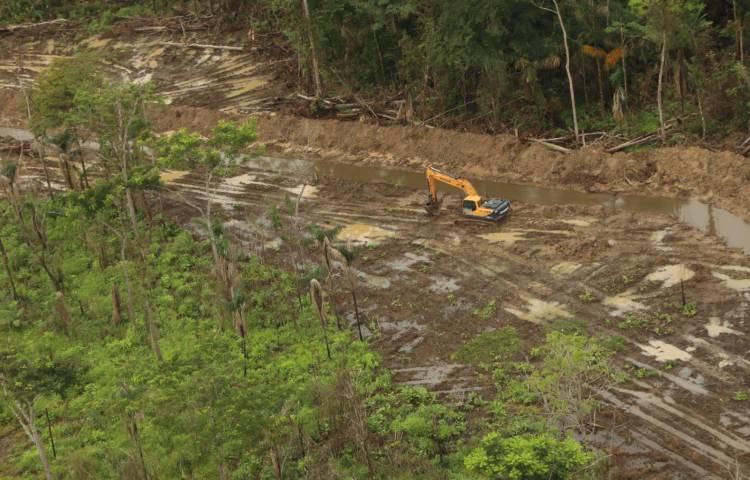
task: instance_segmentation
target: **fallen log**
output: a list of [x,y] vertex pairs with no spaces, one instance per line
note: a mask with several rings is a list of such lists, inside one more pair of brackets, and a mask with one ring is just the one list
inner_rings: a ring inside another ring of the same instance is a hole
[[243,51],[244,47],[233,46],[217,45],[204,44],[190,43],[168,42],[158,42],[160,45],[184,48],[190,48],[213,49],[220,50],[239,51]]
[[[660,135],[660,131],[649,133],[636,138],[625,142],[616,146],[606,149],[605,152],[610,153],[614,153],[630,147],[641,145],[659,139]],[[664,126],[664,131],[665,133],[671,130],[678,122],[672,122]]]
[[65,23],[69,21],[65,19],[56,19],[53,20],[36,23],[19,24],[13,25],[0,26],[0,31],[7,31],[12,32],[16,30],[26,29],[30,29],[42,26],[45,26]]
[[533,139],[533,137],[530,141],[537,143],[551,150],[563,153],[568,153],[572,151],[565,147],[551,143],[547,141],[538,139]]
[[609,148],[604,151],[610,153],[614,153],[623,150],[627,148],[644,144],[655,140],[659,138],[659,135],[656,133],[652,133],[623,143],[614,147]]
[[750,138],[749,136],[746,140],[741,143],[738,147],[741,151],[742,155],[747,155],[750,151]]

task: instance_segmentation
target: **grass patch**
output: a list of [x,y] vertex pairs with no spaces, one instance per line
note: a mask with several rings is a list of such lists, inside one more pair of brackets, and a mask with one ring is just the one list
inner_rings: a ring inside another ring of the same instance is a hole
[[493,363],[510,360],[516,357],[523,347],[523,343],[519,337],[516,329],[511,326],[507,326],[498,330],[481,334],[466,343],[455,352],[453,356],[454,360],[473,365],[477,367],[489,366]]

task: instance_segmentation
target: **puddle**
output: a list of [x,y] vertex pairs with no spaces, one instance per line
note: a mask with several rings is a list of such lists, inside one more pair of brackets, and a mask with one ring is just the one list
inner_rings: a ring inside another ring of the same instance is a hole
[[713,338],[717,337],[722,334],[743,335],[745,333],[732,329],[732,324],[727,320],[721,321],[721,319],[717,317],[711,317],[706,325],[704,325],[705,328],[709,337]]
[[394,236],[395,232],[372,225],[358,223],[345,226],[337,235],[337,239],[343,241],[350,241],[359,244],[369,245]]
[[512,245],[518,241],[525,239],[524,233],[520,231],[500,231],[502,232],[497,232],[480,235],[478,236],[481,238],[494,243],[502,243],[508,245]]
[[391,282],[388,278],[381,276],[366,273],[358,270],[357,273],[357,277],[360,283],[365,286],[370,288],[379,289],[387,289],[391,287]]
[[746,267],[737,265],[728,265],[724,266],[719,266],[720,269],[727,270],[741,272],[745,272],[750,273],[750,267]]
[[650,240],[658,250],[669,251],[673,250],[673,248],[663,244],[664,239],[672,232],[668,227],[667,229],[661,230],[655,232],[651,235]]
[[188,175],[190,173],[189,171],[173,170],[164,170],[160,172],[160,176],[161,180],[165,183],[171,183],[181,179]]
[[452,378],[452,374],[457,371],[461,370],[464,366],[459,364],[448,364],[446,365],[437,365],[425,367],[413,367],[393,369],[394,373],[409,376],[410,380],[397,382],[403,385],[419,386],[423,386],[427,388],[431,388],[450,380],[454,381],[459,379]]
[[439,276],[431,278],[433,282],[428,288],[428,290],[435,293],[450,293],[458,291],[461,288],[458,284],[456,279],[445,277]]
[[581,219],[570,219],[566,220],[562,220],[562,223],[580,227],[587,227],[591,226],[592,221]]
[[417,336],[417,337],[401,346],[398,350],[398,352],[403,353],[412,353],[415,347],[416,347],[420,344],[425,340],[425,336]]
[[627,313],[647,309],[646,305],[636,300],[638,297],[637,293],[633,288],[617,295],[608,297],[603,300],[601,304],[615,309],[610,313],[614,316],[623,316]]
[[577,263],[565,261],[551,267],[551,271],[552,273],[560,276],[564,276],[569,275],[573,273],[578,270],[582,265]]
[[256,176],[252,174],[247,173],[236,176],[225,178],[222,184],[232,187],[240,187],[256,183]]
[[537,324],[554,320],[563,317],[571,317],[570,313],[563,309],[558,302],[547,302],[537,299],[531,298],[527,300],[527,310],[523,311],[511,308],[505,308],[506,311],[521,319]]
[[689,269],[683,264],[677,264],[660,267],[655,271],[647,276],[644,281],[662,283],[661,288],[668,288],[681,283],[679,282],[690,280],[695,274],[695,272]]
[[294,187],[282,187],[282,189],[288,192],[296,197],[300,196],[300,192],[302,198],[313,198],[317,197],[319,187],[311,185],[303,185],[305,184]]
[[411,269],[411,267],[419,263],[428,262],[430,258],[428,254],[424,253],[420,253],[406,252],[404,256],[398,259],[387,262],[386,265],[392,269],[398,271],[407,271]]
[[733,279],[727,275],[716,272],[713,272],[712,275],[716,278],[722,280],[723,284],[727,287],[734,290],[741,292],[750,291],[750,279]]
[[659,340],[650,340],[648,345],[639,344],[643,354],[647,356],[654,357],[656,361],[661,362],[681,360],[679,361],[688,361],[692,358],[691,354],[672,345]]

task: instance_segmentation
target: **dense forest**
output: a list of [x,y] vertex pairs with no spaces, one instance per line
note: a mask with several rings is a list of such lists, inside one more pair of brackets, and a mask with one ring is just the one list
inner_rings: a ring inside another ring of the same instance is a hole
[[750,15],[750,4],[745,0],[642,0],[597,2],[544,0],[510,0],[499,2],[313,0],[303,1],[257,1],[218,0],[207,2],[69,2],[49,0],[21,1],[6,0],[0,4],[0,17],[6,21],[37,21],[57,17],[84,19],[97,29],[124,18],[182,12],[211,17],[219,29],[250,29],[252,39],[272,35],[298,54],[301,85],[314,96],[355,93],[405,100],[406,116],[426,120],[441,117],[441,125],[466,124],[488,131],[536,130],[573,132],[604,130],[639,132],[660,130],[663,138],[676,120],[684,127],[676,140],[726,137],[728,133],[747,130],[749,120],[750,78],[746,65],[745,41]]

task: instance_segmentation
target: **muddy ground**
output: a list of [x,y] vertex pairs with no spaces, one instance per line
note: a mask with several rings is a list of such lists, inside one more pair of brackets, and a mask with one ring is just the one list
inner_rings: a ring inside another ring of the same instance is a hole
[[[750,167],[744,157],[694,148],[657,149],[637,154],[605,155],[594,147],[564,156],[506,135],[488,136],[414,127],[386,127],[357,122],[316,121],[272,113],[292,87],[278,82],[272,61],[259,53],[163,48],[164,34],[131,34],[126,37],[65,39],[53,31],[42,36],[4,37],[0,42],[0,127],[24,123],[17,80],[30,86],[38,72],[56,56],[71,55],[74,45],[106,52],[114,70],[131,79],[152,79],[170,102],[155,119],[162,132],[184,126],[204,131],[224,116],[241,116],[264,111],[259,125],[270,152],[283,152],[286,160],[251,161],[219,185],[212,197],[226,225],[248,251],[255,251],[274,262],[285,263],[291,248],[267,218],[270,206],[298,196],[302,186],[300,224],[341,228],[337,242],[361,247],[353,266],[358,270],[367,330],[399,383],[424,386],[442,395],[491,394],[491,383],[468,366],[454,361],[453,354],[467,341],[484,332],[512,324],[529,344],[539,343],[550,324],[579,321],[591,334],[606,338],[623,336],[625,349],[617,355],[617,364],[632,375],[630,381],[598,392],[608,407],[588,441],[613,455],[613,478],[730,478],[736,464],[750,475],[750,404],[735,393],[750,390],[750,258],[715,239],[668,216],[620,213],[598,206],[546,205],[515,202],[513,214],[500,224],[458,224],[459,196],[446,197],[443,215],[434,219],[423,214],[424,191],[371,180],[358,182],[313,173],[307,164],[287,159],[296,155],[361,163],[415,167],[432,162],[472,176],[588,190],[692,195],[713,201],[747,218],[750,211]],[[172,216],[189,226],[196,213],[185,204],[206,199],[198,172],[167,173],[166,207]],[[25,161],[19,176],[27,189],[40,180],[41,168],[32,161]],[[696,314],[682,312],[682,285],[688,301],[696,304]],[[342,313],[352,310],[345,297],[337,300]],[[18,50],[26,52],[19,66]]]

